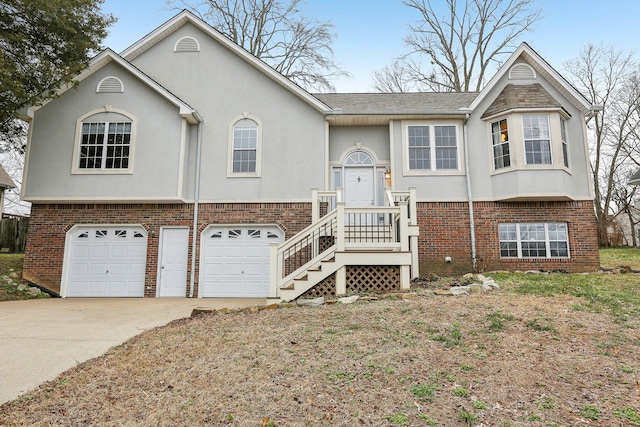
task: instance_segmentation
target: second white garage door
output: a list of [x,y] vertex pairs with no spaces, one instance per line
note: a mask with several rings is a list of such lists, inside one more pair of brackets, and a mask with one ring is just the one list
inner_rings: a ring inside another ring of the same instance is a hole
[[278,226],[264,226],[230,227],[210,226],[202,234],[201,247],[202,253],[200,269],[199,297],[236,297],[257,298],[268,297],[269,291],[269,243],[274,242],[281,243],[284,239],[284,234]]

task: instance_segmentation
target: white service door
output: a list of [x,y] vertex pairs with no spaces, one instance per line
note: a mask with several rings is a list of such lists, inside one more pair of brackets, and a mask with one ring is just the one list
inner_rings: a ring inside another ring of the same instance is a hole
[[365,167],[353,167],[351,168],[345,168],[345,186],[344,190],[345,204],[348,207],[370,207],[375,205],[375,194],[374,169]]
[[159,259],[159,284],[157,297],[186,297],[186,290],[188,266],[188,248],[189,228],[161,228],[161,241]]
[[67,256],[65,260],[66,282],[63,286],[67,297],[143,297],[146,265],[147,237],[146,232],[142,227],[132,226],[106,226],[91,226],[75,228],[67,238],[71,239]]
[[209,227],[203,233],[201,239],[202,256],[200,268],[199,297],[224,297],[257,298],[268,297],[269,291],[270,253],[269,244],[273,242],[280,243],[285,240],[283,232],[277,226],[254,226],[232,227]]

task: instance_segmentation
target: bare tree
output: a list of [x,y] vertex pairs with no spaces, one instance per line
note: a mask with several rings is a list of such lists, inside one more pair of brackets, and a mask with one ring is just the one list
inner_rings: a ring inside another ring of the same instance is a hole
[[373,87],[377,92],[386,93],[400,93],[414,91],[420,89],[411,77],[410,69],[407,67],[406,63],[400,60],[396,60],[392,64],[374,72],[373,77]]
[[268,64],[286,77],[308,90],[323,91],[331,91],[335,89],[330,79],[347,75],[334,61],[332,44],[335,37],[332,24],[311,19],[303,15],[299,8],[302,0],[169,0],[169,5],[177,9],[187,8],[200,17],[237,44]]
[[611,47],[596,46],[589,44],[582,50],[577,58],[566,63],[565,67],[574,85],[594,104],[602,104],[602,111],[597,114],[589,124],[591,168],[594,183],[595,207],[598,224],[599,243],[604,246],[609,245],[608,231],[615,210],[624,211],[632,204],[635,193],[626,188],[630,171],[638,164],[637,150],[640,127],[640,71],[631,54],[622,52]]
[[[405,5],[416,10],[420,15],[420,22],[410,26],[410,33],[404,41],[410,49],[409,54],[403,58],[407,78],[415,82],[419,89],[431,91],[452,91],[456,92],[479,91],[484,83],[485,77],[491,64],[499,62],[502,56],[511,53],[519,37],[530,28],[540,17],[540,10],[533,8],[537,0],[450,0],[433,2],[429,0],[404,0]],[[442,12],[437,7],[447,6]]]

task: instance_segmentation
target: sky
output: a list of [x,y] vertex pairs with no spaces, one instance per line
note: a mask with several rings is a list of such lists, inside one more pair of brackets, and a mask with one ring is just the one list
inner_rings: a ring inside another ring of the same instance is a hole
[[[304,14],[322,21],[329,21],[333,24],[336,38],[333,44],[336,63],[344,70],[350,73],[351,77],[333,81],[337,92],[371,92],[374,72],[392,63],[394,59],[407,52],[404,42],[410,23],[416,23],[419,17],[415,11],[402,4],[402,0],[305,0]],[[520,41],[525,41],[560,73],[565,62],[577,57],[581,49],[588,43],[610,45],[627,52],[636,51],[640,37],[640,26],[637,21],[640,14],[640,0],[537,0],[543,16],[532,31],[525,34]],[[119,20],[110,27],[108,36],[102,43],[119,53],[179,12],[168,7],[166,0],[104,0],[103,11],[111,14]],[[432,0],[436,4],[445,0]]]

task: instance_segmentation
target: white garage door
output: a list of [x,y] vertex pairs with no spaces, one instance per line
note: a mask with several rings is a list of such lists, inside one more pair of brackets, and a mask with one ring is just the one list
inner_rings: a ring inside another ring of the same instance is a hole
[[68,239],[71,239],[67,258],[66,297],[143,297],[147,246],[147,236],[145,230],[138,226],[84,226],[73,229]]
[[199,297],[246,297],[253,298],[269,297],[269,243],[274,242],[281,243],[284,239],[284,234],[277,226],[223,227],[208,227],[202,234],[202,259],[200,276]]

